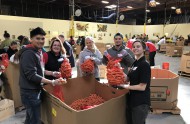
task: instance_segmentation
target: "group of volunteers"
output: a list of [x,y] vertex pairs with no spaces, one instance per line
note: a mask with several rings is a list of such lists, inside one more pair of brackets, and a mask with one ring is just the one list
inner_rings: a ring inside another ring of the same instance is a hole
[[[44,84],[61,85],[68,83],[65,79],[61,78],[60,68],[61,64],[65,59],[69,59],[72,68],[75,66],[75,62],[71,48],[72,48],[64,39],[64,35],[60,35],[51,39],[50,51],[46,52],[43,49],[45,41],[45,37],[46,33],[42,28],[38,27],[30,31],[30,44],[26,45],[15,54],[15,58],[19,59],[20,69],[20,73],[19,82],[22,102],[26,109],[26,117],[25,124],[41,124],[40,117],[40,109],[42,92],[42,88]],[[96,46],[93,38],[88,36],[85,39],[85,45],[84,49],[80,52],[78,61],[79,65],[80,65],[90,58],[94,63],[94,69],[92,74],[96,80],[100,81],[99,74],[99,70],[98,65],[102,64],[107,65],[108,61],[107,54],[112,58],[121,60],[117,66],[121,66],[125,75],[125,83],[129,85],[119,85],[124,89],[130,90],[128,94],[126,94],[127,100],[126,117],[129,124],[144,124],[148,114],[150,105],[150,81],[151,75],[150,64],[154,66],[154,62],[150,63],[146,60],[144,52],[147,50],[147,46],[151,50],[151,46],[147,43],[138,39],[133,41],[131,49],[127,48],[123,43],[123,35],[120,33],[116,33],[114,36],[114,46],[106,50],[105,50],[103,56]],[[81,76],[89,76],[81,70]]]

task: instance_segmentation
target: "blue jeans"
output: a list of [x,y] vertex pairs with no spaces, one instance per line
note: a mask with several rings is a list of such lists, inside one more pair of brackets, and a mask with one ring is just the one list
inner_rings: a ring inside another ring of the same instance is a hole
[[40,100],[41,95],[41,91],[31,90],[25,90],[21,89],[21,98],[22,102],[26,109],[26,119],[24,124],[41,124],[41,120],[39,119],[41,119],[40,114],[41,116],[40,112],[41,98]]

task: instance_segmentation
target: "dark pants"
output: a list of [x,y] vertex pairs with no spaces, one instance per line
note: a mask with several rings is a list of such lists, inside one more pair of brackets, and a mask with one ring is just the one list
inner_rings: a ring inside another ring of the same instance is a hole
[[155,58],[154,60],[156,53],[156,51],[152,52],[150,52],[149,55],[150,66],[155,66]]
[[145,124],[146,119],[148,115],[149,110],[149,106],[145,104],[141,105],[140,105],[136,107],[132,108],[128,108],[127,111],[127,124]]
[[24,124],[41,124],[40,109],[41,101],[40,97],[41,95],[41,91],[29,90],[25,90],[21,89],[21,98],[22,102],[26,109],[26,119]]

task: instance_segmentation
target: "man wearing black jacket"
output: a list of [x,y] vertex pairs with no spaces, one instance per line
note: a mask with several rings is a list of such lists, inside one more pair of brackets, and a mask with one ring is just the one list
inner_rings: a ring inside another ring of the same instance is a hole
[[38,28],[33,29],[30,33],[31,40],[31,44],[27,46],[20,51],[20,76],[19,81],[21,97],[22,102],[26,109],[26,117],[25,124],[41,124],[40,118],[40,114],[41,94],[42,86],[45,82],[45,84],[60,85],[63,83],[66,83],[66,81],[61,79],[51,80],[49,80],[43,77],[45,73],[45,75],[51,75],[57,78],[60,74],[58,72],[44,71],[44,66],[42,56],[42,51],[41,50],[44,44],[45,40],[45,36],[46,34],[43,29],[38,27]]

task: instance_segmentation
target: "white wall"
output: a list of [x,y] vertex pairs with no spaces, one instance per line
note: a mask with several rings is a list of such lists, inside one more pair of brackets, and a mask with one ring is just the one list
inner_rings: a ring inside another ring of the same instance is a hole
[[[8,16],[0,15],[0,39],[3,40],[4,29],[5,30],[6,30],[12,35],[16,35],[17,38],[20,34],[24,35],[29,36],[29,30],[30,28],[34,28],[38,26],[43,28],[44,30],[49,31],[51,32],[52,36],[57,34],[64,33],[66,37],[67,36],[69,29],[70,25],[70,21],[64,20],[47,19],[37,18],[20,17],[16,16]],[[97,24],[99,24],[100,23],[84,22],[79,22],[82,23],[88,23],[89,25],[89,31],[87,32],[83,32],[75,30],[75,32],[79,34],[77,35],[82,35],[86,34],[89,35],[91,34],[96,35],[95,42],[113,43],[113,37],[116,32],[116,25],[114,24],[105,24],[108,25],[107,30],[107,32],[97,32]],[[173,25],[166,25],[164,32],[169,33],[169,37],[173,31],[175,35],[176,34],[182,35],[186,38],[189,33],[190,35],[190,24],[175,24]],[[131,36],[134,34],[143,34],[144,32],[144,27],[143,25],[137,26],[139,25],[118,25],[118,32],[120,32],[125,35],[126,34],[131,34]],[[156,39],[156,37],[152,35],[154,34],[152,33],[159,33],[161,37],[163,34],[163,25],[147,25],[146,28],[146,34],[150,36],[148,37],[151,39]],[[98,40],[98,35],[100,34],[104,35],[103,36],[103,40]],[[47,46],[48,44],[48,40],[45,45]],[[75,26],[77,22],[78,21],[75,21]],[[111,37],[110,35],[111,32]]]

